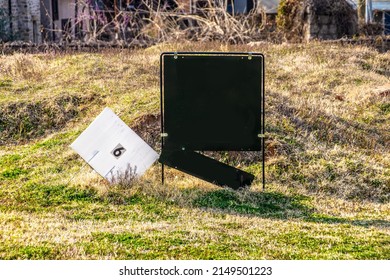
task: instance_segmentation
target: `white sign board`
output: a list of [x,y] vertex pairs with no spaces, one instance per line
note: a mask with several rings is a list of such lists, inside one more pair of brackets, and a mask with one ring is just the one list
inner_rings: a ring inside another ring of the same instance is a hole
[[92,168],[109,181],[112,182],[114,178],[112,177],[124,173],[130,166],[133,173],[137,176],[142,175],[159,157],[157,153],[132,130],[109,108],[105,108],[99,115],[79,137],[71,144],[71,148],[77,152]]

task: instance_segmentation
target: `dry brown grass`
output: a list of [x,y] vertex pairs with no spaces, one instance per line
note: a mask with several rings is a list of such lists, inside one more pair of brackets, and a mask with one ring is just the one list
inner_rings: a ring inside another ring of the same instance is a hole
[[266,38],[269,34],[266,28],[266,17],[264,11],[260,9],[252,10],[249,14],[233,15],[228,13],[226,7],[218,5],[209,0],[208,7],[203,9],[199,14],[179,14],[175,12],[171,13],[159,11],[155,12],[151,10],[150,24],[146,25],[141,31],[141,35],[149,36],[160,42],[173,42],[179,40],[186,40],[206,42],[211,41],[234,44],[240,44],[252,41]]
[[6,58],[4,56],[0,58],[0,73],[3,75],[8,75],[14,78],[21,79],[32,79],[36,81],[41,81],[42,77],[45,76],[46,72],[45,62],[41,60],[39,56],[28,54],[16,54],[11,57]]

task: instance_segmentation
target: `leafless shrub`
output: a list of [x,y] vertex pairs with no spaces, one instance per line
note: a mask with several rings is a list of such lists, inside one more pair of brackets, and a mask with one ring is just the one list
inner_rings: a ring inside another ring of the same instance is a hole
[[236,44],[242,43],[246,43],[253,40],[258,40],[264,37],[266,19],[264,11],[259,9],[251,11],[247,14],[234,15],[227,12],[226,5],[218,5],[213,2],[209,1],[208,7],[202,9],[202,12],[198,14],[183,14],[177,13],[156,11],[151,13],[151,17],[150,21],[153,25],[157,34],[156,41],[171,41],[183,39],[194,41],[217,41]]
[[25,54],[15,54],[12,58],[8,58],[0,61],[1,65],[0,68],[0,72],[11,77],[15,79],[27,79],[40,80],[45,70],[45,66],[43,62],[38,58],[31,55]]
[[362,35],[367,36],[371,36],[382,35],[383,33],[383,24],[379,23],[369,23],[367,24],[361,24],[359,27],[359,34]]
[[114,174],[115,173],[111,172],[111,177],[110,182],[115,185],[119,186],[119,187],[128,189],[133,187],[137,182],[138,180],[137,171],[137,167],[132,167],[129,163],[124,171],[118,171]]
[[160,42],[183,40],[202,41],[218,41],[235,44],[244,43],[255,40],[263,39],[267,36],[266,27],[266,15],[261,8],[254,9],[247,14],[239,14],[232,12],[227,12],[227,2],[216,2],[209,0],[207,5],[196,13],[186,13],[180,7],[172,8],[161,5],[154,7],[145,0],[140,6],[132,10],[112,10],[96,6],[92,1],[85,0],[79,2],[79,14],[74,25],[78,27],[78,34],[71,34],[65,30],[61,30],[62,42],[67,43],[76,40],[87,42],[109,41],[126,45],[149,45]]

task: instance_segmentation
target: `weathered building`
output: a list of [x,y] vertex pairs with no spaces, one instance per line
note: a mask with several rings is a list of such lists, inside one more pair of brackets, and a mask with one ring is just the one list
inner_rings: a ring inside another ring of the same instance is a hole
[[[147,0],[143,1],[139,0],[30,0],[0,0],[0,41],[7,41],[9,40],[39,43],[53,41],[60,41],[72,37],[78,37],[86,39],[95,32],[96,27],[100,27],[114,18],[121,12],[130,12],[138,7],[139,3],[145,3],[153,9],[153,6],[160,7],[180,7],[182,12],[193,13],[197,2],[203,0]],[[279,0],[232,0],[222,3],[228,3],[228,9],[234,10],[234,14],[247,13],[254,8],[261,6],[265,9],[266,13],[275,14]]]
[[78,1],[72,0],[41,0],[41,6],[42,38],[43,41],[57,41],[67,36],[71,36],[75,35],[77,23],[79,19],[79,14],[81,11],[81,7],[79,12],[78,8],[83,4],[87,2],[79,0]]

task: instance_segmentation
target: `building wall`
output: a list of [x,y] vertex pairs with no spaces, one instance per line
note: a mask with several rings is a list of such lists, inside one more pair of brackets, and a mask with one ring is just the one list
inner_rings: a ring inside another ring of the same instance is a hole
[[280,0],[257,0],[258,6],[261,6],[267,14],[276,14],[277,12],[277,10]]
[[58,38],[62,39],[63,29],[64,26],[63,21],[69,21],[68,25],[69,23],[70,30],[66,30],[72,34],[74,34],[74,28],[76,19],[75,18],[75,1],[73,0],[59,0],[58,3],[59,18],[58,20],[54,22],[56,29],[58,32],[57,38]]
[[9,29],[6,31],[9,32],[13,40],[19,40],[37,43],[41,42],[40,25],[41,24],[40,17],[40,0],[11,0],[11,16],[9,16],[9,11],[10,9],[8,0],[0,0],[0,7],[4,9],[8,18],[6,19],[9,24]]
[[41,0],[40,4],[41,16],[42,42],[46,42],[51,41],[53,37],[53,33],[52,32],[53,26],[51,18],[52,8],[51,4],[52,0]]
[[[43,30],[43,41],[61,41],[65,38],[63,37],[74,36],[76,20],[75,16],[75,10],[76,0],[41,0],[41,18]],[[53,9],[57,6],[58,8],[58,14],[54,15]],[[82,4],[79,4],[79,14],[81,10]],[[80,3],[84,3],[84,1],[77,1]],[[65,28],[67,32],[64,32],[63,28]],[[58,3],[52,3],[56,1]]]

